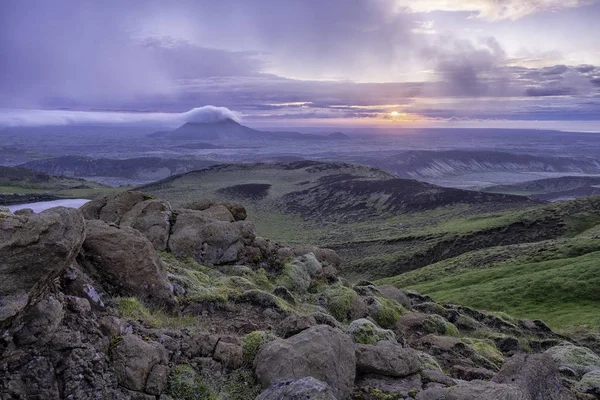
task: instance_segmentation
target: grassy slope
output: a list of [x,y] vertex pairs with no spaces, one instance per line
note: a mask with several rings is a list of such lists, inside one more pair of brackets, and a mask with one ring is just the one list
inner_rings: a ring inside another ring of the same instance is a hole
[[[267,168],[259,171],[219,170],[192,173],[142,189],[169,200],[176,206],[201,198],[213,198],[239,201],[248,207],[250,219],[256,222],[258,235],[293,243],[308,243],[335,248],[345,258],[340,274],[353,280],[387,278],[380,281],[404,287],[411,287],[432,295],[439,300],[510,313],[523,317],[543,319],[556,328],[583,326],[600,328],[600,308],[595,290],[600,282],[595,262],[600,256],[600,197],[590,198],[565,203],[544,205],[520,205],[516,208],[458,204],[427,211],[398,214],[392,217],[351,223],[311,220],[287,213],[278,206],[278,200],[285,194],[314,184],[321,177],[332,172],[315,173]],[[258,200],[224,197],[221,188],[249,182],[272,184],[268,197]],[[361,170],[339,171],[362,175]]]
[[577,327],[600,330],[600,263],[600,224],[573,237],[548,240],[534,243],[497,247],[475,251],[430,265],[418,270],[380,281],[418,290],[430,295],[439,301],[466,305],[481,309],[505,312],[518,317],[542,319],[556,329],[571,329]]

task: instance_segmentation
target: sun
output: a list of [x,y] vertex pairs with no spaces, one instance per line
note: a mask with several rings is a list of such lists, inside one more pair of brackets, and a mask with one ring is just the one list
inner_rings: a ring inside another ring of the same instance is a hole
[[390,113],[391,117],[397,117],[399,116],[399,112],[395,111],[393,111]]

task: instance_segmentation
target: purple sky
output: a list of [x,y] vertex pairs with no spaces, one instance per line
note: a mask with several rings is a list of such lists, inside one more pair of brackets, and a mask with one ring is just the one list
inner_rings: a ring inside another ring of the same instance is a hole
[[[206,0],[53,1],[7,0],[0,3],[0,125],[87,123],[175,123],[205,115],[233,116],[252,126],[497,126],[600,130],[600,0],[307,0]],[[211,105],[230,109],[207,108],[185,113],[194,108]]]

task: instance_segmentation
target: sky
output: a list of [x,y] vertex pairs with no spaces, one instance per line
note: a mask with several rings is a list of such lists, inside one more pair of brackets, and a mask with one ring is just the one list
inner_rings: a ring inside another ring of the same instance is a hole
[[6,0],[0,2],[0,125],[87,124],[177,124],[182,121],[233,118],[250,126],[277,127],[323,126],[328,127],[518,127],[600,130],[600,0],[218,0],[97,0]]

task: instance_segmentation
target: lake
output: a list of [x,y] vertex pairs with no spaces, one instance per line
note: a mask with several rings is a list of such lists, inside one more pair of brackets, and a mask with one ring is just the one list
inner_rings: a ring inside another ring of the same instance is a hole
[[62,206],[65,207],[78,208],[91,200],[85,199],[62,199],[58,200],[39,202],[10,205],[6,207],[12,212],[14,212],[17,210],[28,208],[32,209],[36,214],[50,208]]

